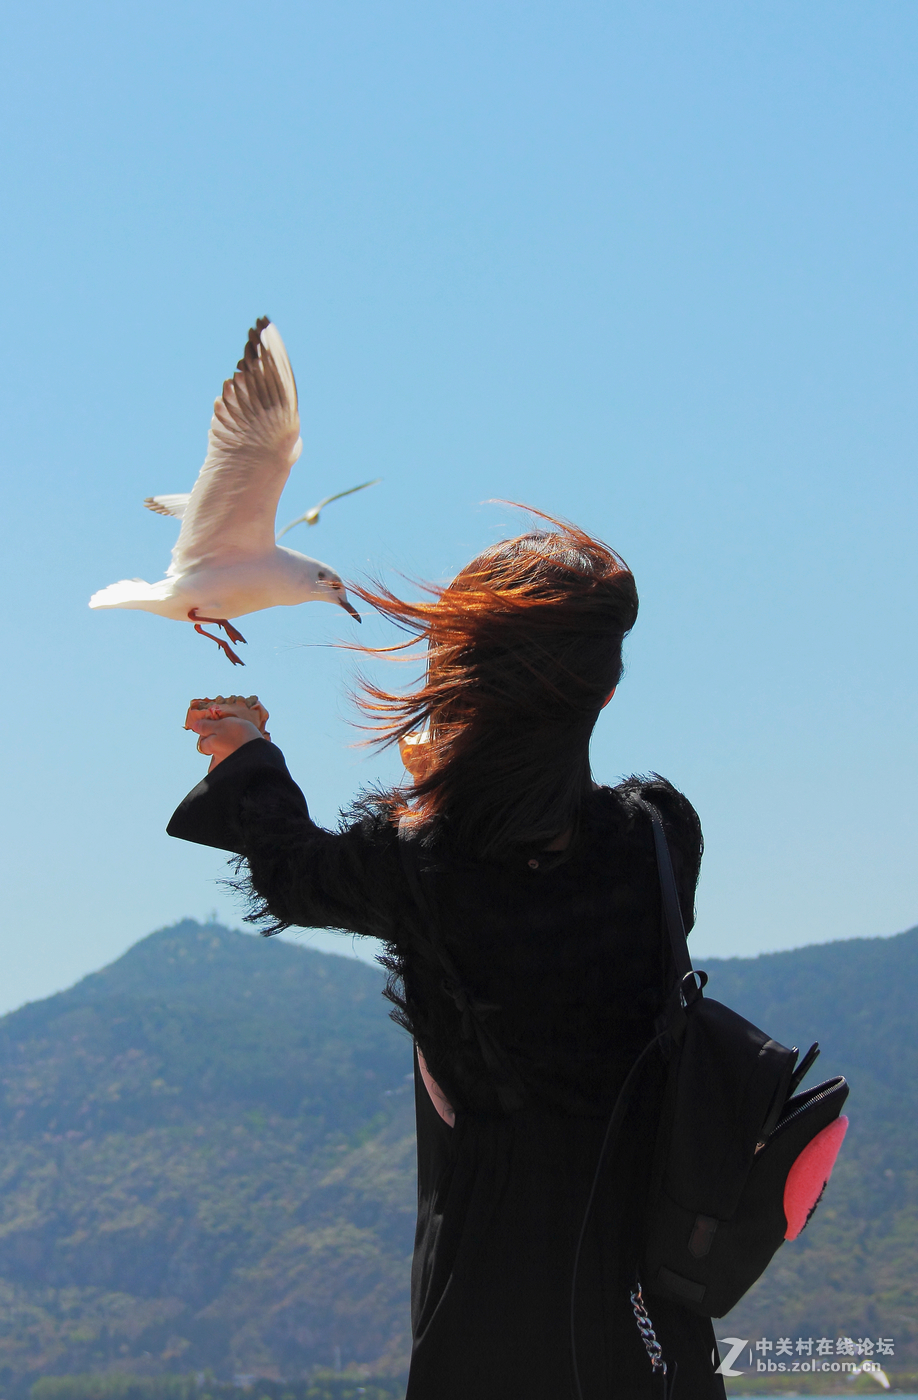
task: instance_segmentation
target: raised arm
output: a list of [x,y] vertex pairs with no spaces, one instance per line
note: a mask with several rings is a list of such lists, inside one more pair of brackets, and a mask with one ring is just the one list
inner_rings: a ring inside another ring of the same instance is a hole
[[208,774],[181,803],[167,826],[168,835],[245,856],[256,917],[271,933],[291,925],[340,929],[394,943],[400,941],[396,906],[401,878],[395,831],[381,817],[367,816],[338,832],[329,832],[312,822],[304,796],[288,772],[282,753],[249,722],[230,715],[222,719],[204,718],[190,725],[198,734],[198,750],[212,756]]

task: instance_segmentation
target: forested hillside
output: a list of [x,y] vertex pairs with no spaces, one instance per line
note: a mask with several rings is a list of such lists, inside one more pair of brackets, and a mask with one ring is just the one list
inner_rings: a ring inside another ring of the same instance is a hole
[[[408,1353],[408,1277],[414,1206],[411,1058],[408,1039],[387,1019],[381,972],[352,961],[189,921],[150,936],[105,971],[0,1020],[0,1374],[9,1396],[23,1391],[35,1376],[121,1368],[138,1373],[213,1369],[217,1375],[303,1376],[315,1368],[361,1364],[379,1375],[403,1372]],[[783,1248],[768,1275],[718,1329],[720,1336],[895,1336],[897,1367],[916,1356],[918,1221],[916,1094],[918,1039],[912,1003],[918,979],[918,930],[897,937],[838,943],[747,960],[705,961],[711,994],[734,1005],[787,1043],[825,1047],[814,1076],[842,1071],[851,1079],[851,1130],[828,1197],[800,1241]]]
[[366,964],[188,921],[148,937],[109,968],[62,994],[28,1006],[0,1021],[0,1374],[8,1387],[28,1375],[84,1371],[118,1364],[142,1371],[214,1369],[220,1374],[299,1375],[314,1366],[368,1362],[375,1371],[402,1371],[408,1348],[408,1266],[413,1235],[414,1159],[410,1042],[387,1018],[381,975]]

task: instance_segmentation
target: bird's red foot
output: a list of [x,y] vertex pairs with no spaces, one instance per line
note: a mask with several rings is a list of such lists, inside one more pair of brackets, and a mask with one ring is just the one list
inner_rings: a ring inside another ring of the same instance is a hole
[[[188,617],[195,623],[206,622],[221,626],[232,642],[245,644],[247,639],[226,619],[203,616],[199,614],[197,608],[189,610]],[[202,635],[212,636],[208,632]],[[244,664],[237,659],[238,664]],[[211,638],[215,640],[219,642],[219,639]]]
[[203,636],[207,637],[214,641],[223,651],[232,664],[237,665],[243,665],[245,664],[236,654],[225,640],[219,638],[208,632],[196,621],[194,625],[196,631]]

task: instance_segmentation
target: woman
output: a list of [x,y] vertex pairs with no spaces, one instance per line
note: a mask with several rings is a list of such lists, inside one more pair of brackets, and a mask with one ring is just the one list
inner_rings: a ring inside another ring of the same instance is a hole
[[[339,928],[381,940],[396,1018],[415,1037],[419,1205],[412,1283],[413,1350],[407,1400],[554,1400],[657,1396],[661,1393],[632,1306],[642,1205],[660,1086],[658,1065],[644,1077],[619,1141],[603,1163],[586,1228],[582,1229],[609,1114],[629,1068],[650,1037],[669,981],[651,826],[639,797],[656,805],[669,835],[686,922],[690,925],[702,843],[698,818],[687,800],[660,777],[599,788],[589,773],[589,736],[622,676],[622,642],[638,615],[634,579],[616,553],[578,529],[552,521],[554,528],[500,543],[477,558],[429,602],[408,604],[386,590],[362,598],[428,646],[427,675],[417,690],[399,696],[368,685],[364,699],[382,742],[399,742],[412,779],[405,789],[363,799],[337,834],[316,828],[279,752],[245,719],[203,715],[194,721],[200,752],[212,755],[208,776],[182,803],[169,826],[170,834],[243,854],[258,919],[272,932],[293,925]],[[685,1400],[723,1396],[710,1322],[649,1296],[646,1302],[665,1358]]]

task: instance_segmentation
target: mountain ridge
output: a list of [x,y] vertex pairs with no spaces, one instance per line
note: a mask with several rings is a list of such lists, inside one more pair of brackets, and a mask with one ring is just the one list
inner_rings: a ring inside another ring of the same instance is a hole
[[[38,1375],[128,1369],[143,1374],[211,1368],[218,1376],[302,1377],[337,1360],[378,1374],[401,1375],[409,1353],[408,1282],[415,1210],[411,1041],[386,1016],[384,971],[359,961],[186,919],[147,936],[112,964],[56,995],[0,1019],[0,1380],[15,1397]],[[718,1336],[865,1334],[897,1336],[897,1359],[918,1356],[918,1185],[915,1099],[918,1041],[910,1004],[918,963],[918,928],[901,934],[823,944],[745,959],[698,959],[711,976],[708,990],[789,1044],[819,1039],[825,1050],[811,1082],[839,1071],[851,1078],[851,1130],[827,1197],[801,1240],[782,1249],[765,1277],[718,1327]]]

